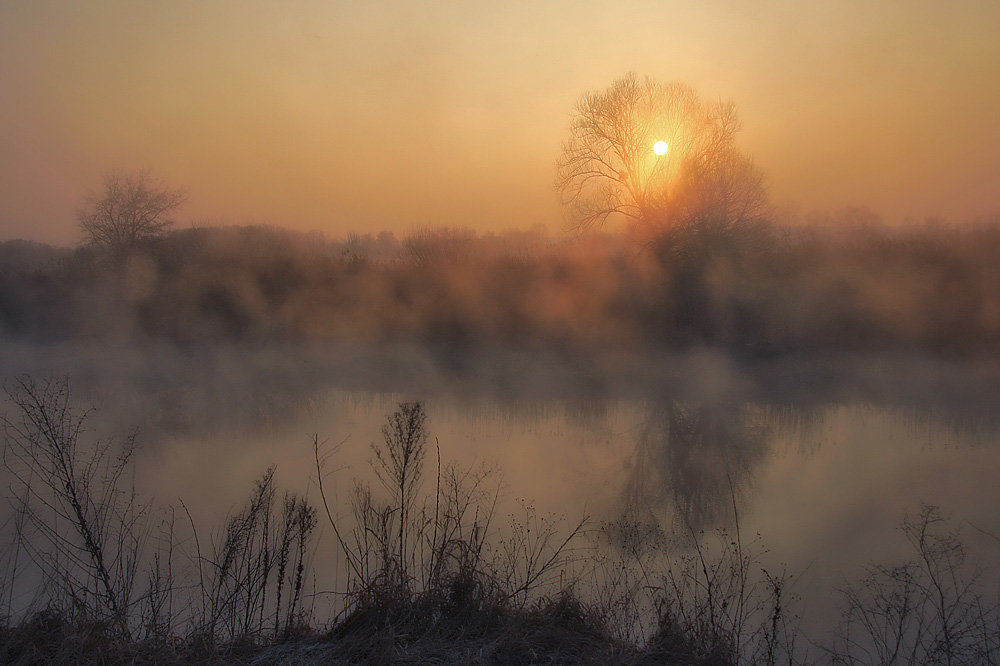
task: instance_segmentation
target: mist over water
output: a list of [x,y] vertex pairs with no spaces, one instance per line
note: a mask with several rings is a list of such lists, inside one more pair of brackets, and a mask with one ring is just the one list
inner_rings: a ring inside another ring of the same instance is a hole
[[[698,554],[740,558],[739,570],[721,576],[736,582],[747,572],[781,576],[788,613],[802,618],[800,639],[829,639],[843,608],[842,587],[870,574],[870,565],[912,559],[913,545],[899,525],[934,504],[960,533],[969,565],[986,568],[975,589],[989,596],[995,588],[996,512],[1000,499],[991,471],[1000,464],[1000,362],[1000,276],[992,260],[1000,245],[998,226],[887,228],[856,210],[832,226],[796,228],[765,222],[725,227],[707,223],[669,229],[654,238],[600,233],[554,239],[537,231],[482,235],[462,229],[424,230],[401,240],[388,233],[337,240],[263,227],[188,230],[166,233],[121,249],[83,246],[70,251],[17,241],[0,245],[0,378],[8,388],[26,376],[58,392],[67,377],[73,406],[91,411],[85,423],[86,442],[135,442],[134,491],[169,521],[178,544],[220,548],[264,479],[321,507],[316,458],[321,457],[331,522],[321,520],[310,556],[313,618],[321,623],[343,611],[347,556],[331,529],[393,511],[375,461],[388,418],[404,405],[420,404],[429,437],[419,494],[425,512],[453,471],[475,486],[475,521],[486,515],[498,550],[532,534],[568,534],[586,518],[568,558],[538,594],[558,593],[566,575],[580,594],[599,596],[615,572],[625,571],[629,616],[614,619],[617,629],[640,646],[650,635],[660,602],[642,591],[656,588],[637,576],[647,564],[665,568]],[[31,609],[38,580],[25,578],[10,590],[12,610]]]
[[[380,349],[304,346],[206,346],[184,350],[171,345],[105,347],[84,344],[10,344],[0,366],[2,377],[70,375],[74,401],[97,407],[88,425],[96,437],[111,438],[137,433],[136,486],[162,506],[182,499],[200,525],[216,526],[238,509],[256,478],[273,463],[281,485],[316,496],[313,436],[335,451],[331,484],[342,507],[355,480],[373,482],[371,444],[381,441],[380,427],[400,401],[423,401],[441,458],[467,468],[482,464],[500,473],[499,517],[515,514],[526,505],[570,523],[586,515],[597,526],[627,520],[681,533],[731,527],[736,516],[742,533],[767,545],[766,564],[792,572],[807,630],[826,631],[839,616],[833,590],[859,576],[867,563],[905,557],[907,545],[896,528],[903,516],[925,503],[937,505],[965,530],[970,559],[990,562],[991,541],[970,526],[997,534],[996,509],[1000,499],[992,471],[1000,464],[1000,420],[992,408],[999,390],[987,367],[911,356],[896,362],[859,357],[833,362],[738,361],[721,352],[701,351],[634,358],[620,356],[569,364],[552,357],[509,352],[455,369],[414,348]],[[315,556],[317,581],[332,585],[338,557],[326,533]]]

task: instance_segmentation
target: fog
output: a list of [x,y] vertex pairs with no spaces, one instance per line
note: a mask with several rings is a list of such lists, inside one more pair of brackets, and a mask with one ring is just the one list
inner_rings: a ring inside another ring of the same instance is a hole
[[749,10],[728,1],[685,7],[635,0],[613,9],[591,2],[484,6],[456,3],[137,3],[109,0],[78,5],[44,0],[0,7],[0,215],[0,619],[0,662],[48,649],[56,662],[110,648],[207,662],[262,650],[311,650],[330,663],[380,662],[443,641],[447,661],[635,663],[807,663],[816,654],[848,663],[893,650],[962,664],[1000,660],[995,470],[1000,462],[1000,217],[995,187],[1000,178],[998,4],[850,3],[806,7],[780,0]]
[[481,235],[465,229],[428,229],[400,239],[389,233],[353,236],[341,241],[268,227],[216,228],[177,231],[124,252],[110,252],[93,245],[67,250],[16,241],[0,244],[0,329],[9,339],[171,342],[190,347],[216,341],[265,344],[411,345],[438,356],[439,364],[459,366],[493,350],[532,350],[574,359],[710,346],[747,359],[859,352],[968,357],[995,351],[1000,331],[1000,274],[993,259],[1000,248],[1000,232],[995,224],[886,227],[865,211],[847,211],[834,224],[794,227],[765,222],[732,229],[696,226],[675,229],[643,245],[624,235],[596,233],[570,239],[549,237],[536,231]]

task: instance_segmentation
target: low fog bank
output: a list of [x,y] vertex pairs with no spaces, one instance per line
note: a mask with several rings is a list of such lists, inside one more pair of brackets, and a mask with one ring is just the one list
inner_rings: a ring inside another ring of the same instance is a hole
[[201,228],[173,232],[122,252],[93,247],[58,248],[22,241],[0,242],[0,380],[19,375],[71,377],[75,394],[95,404],[115,395],[115,421],[151,432],[186,432],[292,419],[315,398],[336,390],[423,400],[435,396],[494,405],[516,414],[580,404],[582,413],[621,399],[635,403],[766,404],[801,414],[832,404],[868,404],[913,410],[968,427],[997,428],[991,409],[1000,393],[1000,266],[1000,224],[887,227],[857,210],[819,225],[681,229],[645,243],[623,234],[554,239],[533,231],[483,235],[456,229],[425,230],[401,240],[388,233],[337,240],[268,227]]
[[112,251],[93,246],[62,249],[21,241],[0,242],[0,337],[7,341],[86,341],[104,344],[169,343],[183,349],[207,343],[409,346],[425,350],[441,362],[459,364],[497,350],[544,352],[571,358],[610,353],[646,354],[712,348],[746,360],[852,353],[985,357],[1000,351],[1000,233],[998,223],[959,226],[924,224],[890,228],[855,210],[816,226],[754,225],[725,228],[708,225],[677,229],[651,240],[604,233],[556,239],[531,231],[483,235],[460,229],[423,230],[401,240],[386,232],[340,240],[268,227],[199,228],[175,231],[126,250]]
[[116,431],[139,430],[148,439],[198,432],[241,431],[292,423],[333,393],[411,400],[440,399],[470,412],[500,410],[514,418],[535,418],[557,413],[598,416],[623,403],[654,411],[676,402],[708,408],[758,404],[798,422],[833,405],[855,405],[902,410],[916,419],[932,419],[963,430],[1000,431],[1000,416],[993,409],[1000,394],[1000,363],[935,358],[916,354],[797,356],[763,359],[740,358],[718,349],[632,353],[609,351],[589,355],[495,349],[456,359],[415,346],[308,343],[237,344],[218,342],[181,346],[164,342],[130,342],[114,345],[82,341],[38,343],[5,341],[0,359],[0,383],[18,376],[70,377],[75,397],[93,405]]

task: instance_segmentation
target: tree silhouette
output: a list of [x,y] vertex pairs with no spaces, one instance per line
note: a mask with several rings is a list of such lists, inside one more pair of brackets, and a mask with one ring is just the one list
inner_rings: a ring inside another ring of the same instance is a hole
[[734,141],[741,125],[733,102],[705,103],[691,87],[680,83],[665,84],[629,73],[602,91],[588,93],[578,102],[570,127],[570,134],[557,165],[556,186],[569,210],[570,222],[576,230],[603,226],[612,218],[623,218],[653,232],[688,224],[711,225],[727,228],[762,217],[768,200],[761,175],[748,155],[741,152]]
[[116,250],[123,250],[164,233],[174,222],[165,216],[181,205],[186,199],[186,193],[180,190],[171,190],[145,170],[134,173],[112,173],[105,176],[103,196],[90,199],[88,208],[77,214],[81,228],[91,242]]
[[744,405],[726,401],[712,402],[665,400],[650,402],[646,421],[637,433],[635,453],[623,497],[627,510],[659,515],[666,509],[665,520],[678,520],[680,525],[696,530],[703,529],[730,512],[734,502],[742,502],[747,487],[768,449],[768,428]]

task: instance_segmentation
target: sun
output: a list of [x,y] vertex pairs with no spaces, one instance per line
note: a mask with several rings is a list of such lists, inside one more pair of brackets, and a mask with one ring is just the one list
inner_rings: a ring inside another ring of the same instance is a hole
[[668,144],[664,141],[661,140],[656,142],[653,146],[653,150],[655,154],[661,156],[667,153],[668,149]]

